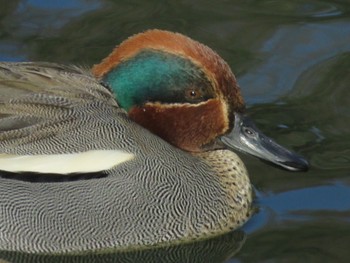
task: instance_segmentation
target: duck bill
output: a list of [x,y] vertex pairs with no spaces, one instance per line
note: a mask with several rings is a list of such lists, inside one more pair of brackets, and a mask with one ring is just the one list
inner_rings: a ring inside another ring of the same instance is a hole
[[234,127],[229,134],[224,135],[220,138],[223,144],[228,148],[238,150],[242,152],[248,153],[261,159],[272,163],[285,169],[292,171],[307,171],[309,166],[308,162],[302,157],[276,143],[276,142],[262,133],[249,118],[241,114],[235,113],[235,120]]

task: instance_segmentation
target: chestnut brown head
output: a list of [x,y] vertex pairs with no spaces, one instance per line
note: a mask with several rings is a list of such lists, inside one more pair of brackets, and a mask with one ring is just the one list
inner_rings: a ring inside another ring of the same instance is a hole
[[175,146],[187,151],[201,151],[214,142],[217,137],[226,133],[231,129],[235,111],[240,112],[244,110],[244,104],[235,78],[226,62],[210,48],[181,34],[158,30],[151,30],[133,36],[122,43],[105,59],[99,64],[94,66],[93,71],[94,75],[110,86],[116,95],[119,105],[127,111],[131,119],[143,126]]
[[112,53],[99,64],[93,67],[93,74],[112,89],[115,94],[118,104],[127,111],[131,119],[178,148],[191,152],[205,151],[220,148],[237,149],[267,160],[290,170],[303,170],[307,169],[307,163],[304,159],[285,149],[258,131],[249,119],[242,114],[244,110],[244,103],[234,75],[228,65],[218,54],[208,47],[181,34],[159,30],[150,30],[131,37],[116,47]]

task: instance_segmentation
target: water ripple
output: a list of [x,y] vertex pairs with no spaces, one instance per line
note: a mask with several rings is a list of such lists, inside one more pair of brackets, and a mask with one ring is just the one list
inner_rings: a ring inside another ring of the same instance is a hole
[[[346,7],[334,3],[323,1],[285,1],[271,0],[269,1],[262,1],[258,4],[260,8],[256,8],[257,13],[266,14],[272,14],[276,15],[281,16],[312,18],[323,18],[338,17],[343,15],[347,12]],[[272,11],[265,11],[270,10]]]

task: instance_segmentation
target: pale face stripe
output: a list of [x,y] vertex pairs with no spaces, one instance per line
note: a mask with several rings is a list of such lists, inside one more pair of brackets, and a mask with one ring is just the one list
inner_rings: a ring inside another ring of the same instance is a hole
[[22,172],[45,173],[59,174],[82,173],[89,173],[107,170],[122,163],[130,160],[134,158],[134,155],[120,150],[93,150],[85,152],[66,154],[40,155],[22,155],[0,154],[0,170],[10,172]]

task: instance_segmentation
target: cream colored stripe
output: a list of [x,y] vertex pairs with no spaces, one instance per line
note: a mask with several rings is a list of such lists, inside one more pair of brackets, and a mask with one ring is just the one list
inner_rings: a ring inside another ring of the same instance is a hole
[[0,170],[11,172],[23,172],[46,173],[62,174],[79,173],[88,173],[101,171],[110,169],[111,168],[134,158],[133,154],[128,153],[118,150],[93,150],[79,153],[46,155],[20,155],[0,154]]

